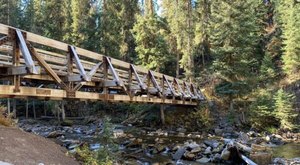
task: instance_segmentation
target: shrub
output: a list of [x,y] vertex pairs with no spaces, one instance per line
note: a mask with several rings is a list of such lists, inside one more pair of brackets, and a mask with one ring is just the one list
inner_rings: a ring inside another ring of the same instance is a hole
[[12,117],[11,114],[4,115],[6,110],[6,108],[2,106],[0,106],[0,125],[6,126],[10,126],[13,125],[13,120],[10,118]]

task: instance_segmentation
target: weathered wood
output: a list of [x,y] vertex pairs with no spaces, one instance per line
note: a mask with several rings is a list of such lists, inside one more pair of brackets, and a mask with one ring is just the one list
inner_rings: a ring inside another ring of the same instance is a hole
[[23,35],[20,30],[16,30],[17,37],[22,53],[23,57],[25,60],[26,65],[29,69],[30,67],[29,71],[32,71],[33,74],[38,74],[38,70],[36,68],[30,53],[25,41],[24,37],[23,36]]
[[69,46],[69,50],[72,55],[74,58],[75,63],[80,73],[80,74],[85,81],[90,81],[90,80],[85,71],[83,66],[82,65],[79,57],[73,46]]
[[8,41],[8,37],[6,36],[2,37],[0,39],[0,45],[1,45]]
[[[196,105],[202,97],[201,91],[196,87],[174,78],[157,72],[150,71],[139,66],[135,66],[126,62],[108,57],[103,55],[73,46],[28,32],[4,25],[0,23],[0,33],[8,36],[9,40],[0,46],[0,67],[1,80],[13,80],[15,85],[15,93],[1,93],[0,97],[10,97],[21,98],[32,97],[40,99],[50,99],[59,100],[67,98],[71,98],[83,100],[99,100],[116,101],[173,104]],[[21,90],[30,90],[25,87],[20,87],[21,77],[23,82],[32,81],[49,85],[53,85],[51,89],[39,88],[33,90],[27,93]],[[29,65],[41,68],[37,75],[31,75],[27,72],[34,72]],[[36,49],[30,44],[35,42]],[[18,50],[18,45],[21,45],[21,51]],[[44,48],[52,48],[47,50]],[[62,89],[54,89],[59,87]],[[59,92],[58,96],[55,92]]]
[[[56,100],[66,99],[67,97],[67,93],[65,90],[59,89],[44,88],[24,87],[20,87],[20,91],[19,93],[15,93],[13,92],[14,86],[10,85],[0,85],[0,97],[5,97],[12,96],[16,98],[26,98],[31,97],[41,99],[46,99],[44,98]],[[199,103],[195,102],[185,102],[185,103],[181,100],[175,100],[167,99],[163,102],[161,98],[155,97],[150,97],[150,98],[142,96],[136,96],[132,97],[132,99],[127,95],[111,94],[107,94],[107,101],[116,102],[132,102],[153,103],[175,104],[182,105],[196,105]],[[105,100],[105,94],[88,92],[76,91],[76,94],[75,99],[86,100]]]

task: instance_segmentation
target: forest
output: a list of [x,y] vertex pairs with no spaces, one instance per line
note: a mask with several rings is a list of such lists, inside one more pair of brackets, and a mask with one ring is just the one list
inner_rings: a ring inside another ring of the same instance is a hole
[[[235,0],[62,0],[0,0],[0,23],[12,26],[50,38],[61,41],[131,63],[181,79],[197,83],[206,97],[209,106],[200,106],[194,114],[204,115],[204,110],[208,109],[215,113],[224,113],[228,120],[237,118],[243,126],[273,133],[277,131],[285,131],[299,132],[300,118],[300,0],[249,0],[245,1]],[[212,118],[205,116],[200,119],[204,124]]]

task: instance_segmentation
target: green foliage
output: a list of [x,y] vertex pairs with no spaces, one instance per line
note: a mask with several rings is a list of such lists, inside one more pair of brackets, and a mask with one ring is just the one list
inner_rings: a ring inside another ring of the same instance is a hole
[[213,120],[214,121],[210,113],[210,111],[207,104],[203,104],[197,108],[196,111],[195,111],[190,114],[190,118],[192,122],[194,120],[197,126],[200,128],[204,127],[209,128],[212,124]]
[[259,129],[270,128],[278,126],[278,120],[274,115],[274,107],[273,92],[269,90],[265,90],[261,89],[263,90],[258,90],[256,94],[255,95],[257,96],[256,101],[255,101],[251,104],[249,108],[250,112],[250,120],[252,127],[258,128]]
[[216,90],[227,96],[230,100],[234,96],[238,96],[243,95],[250,91],[252,85],[254,85],[253,78],[254,75],[252,71],[253,69],[258,67],[257,58],[255,47],[257,43],[258,39],[256,34],[258,30],[258,26],[256,22],[256,17],[254,9],[255,1],[242,1],[234,0],[236,1],[221,0],[221,1],[212,1],[212,10],[211,35],[212,49],[214,58],[213,67],[218,77],[222,80],[221,84],[216,87]]
[[283,56],[283,60],[284,64],[283,68],[286,74],[292,79],[299,79],[300,63],[300,55],[299,57],[300,51],[300,14],[299,16],[300,10],[300,3],[294,0],[276,0],[279,16],[283,31],[283,42],[284,46],[283,49],[284,51]]
[[295,97],[294,95],[287,93],[282,89],[279,89],[276,93],[274,97],[275,104],[274,109],[275,116],[280,122],[280,127],[283,129],[290,129],[290,130],[295,128],[294,121],[293,121],[297,115],[295,112],[295,110],[293,108],[293,101]]
[[103,131],[100,137],[103,144],[98,151],[93,151],[89,150],[88,144],[81,147],[77,148],[76,152],[77,156],[77,159],[83,162],[84,164],[89,165],[112,165],[114,161],[116,152],[116,146],[114,145],[113,136],[113,126],[111,122],[110,123],[110,118],[106,117],[105,117],[103,121]]
[[168,47],[165,39],[163,34],[164,34],[166,29],[165,29],[163,20],[157,16],[148,16],[144,17],[138,15],[137,17],[137,21],[132,30],[137,44],[136,51],[138,54],[138,61],[137,63],[144,66],[149,69],[160,71],[168,59],[169,52],[168,51]]

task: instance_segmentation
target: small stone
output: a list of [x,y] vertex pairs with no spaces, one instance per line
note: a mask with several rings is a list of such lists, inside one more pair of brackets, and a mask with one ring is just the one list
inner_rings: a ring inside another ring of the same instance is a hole
[[211,159],[204,157],[200,159],[198,159],[195,161],[201,164],[205,164],[211,161],[209,160]]
[[268,134],[265,138],[265,139],[268,143],[271,139],[269,135]]
[[211,154],[211,150],[212,148],[211,147],[207,147],[204,152],[204,154],[207,154],[205,155],[210,154]]

